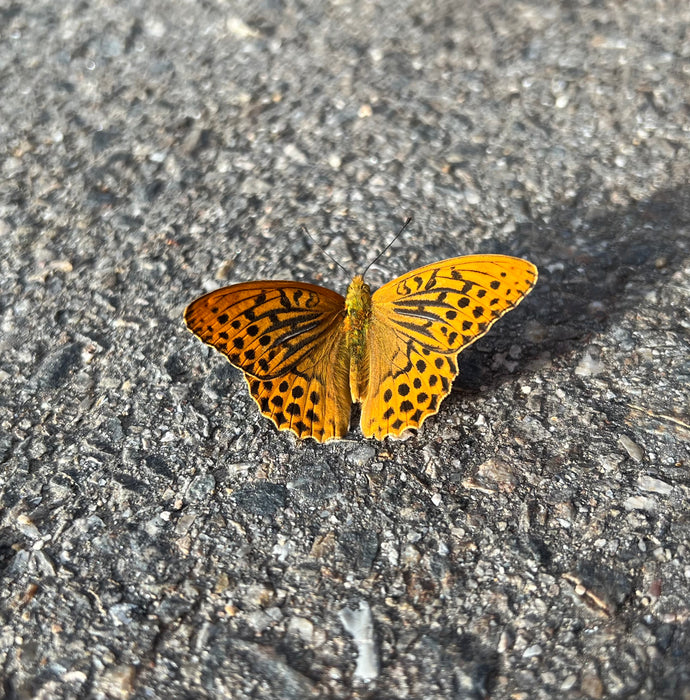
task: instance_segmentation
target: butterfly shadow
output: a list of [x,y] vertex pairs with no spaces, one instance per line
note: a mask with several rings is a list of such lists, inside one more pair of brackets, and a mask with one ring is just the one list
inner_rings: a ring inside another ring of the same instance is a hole
[[[690,189],[663,189],[650,198],[588,216],[579,207],[554,213],[548,225],[533,223],[521,225],[516,235],[521,251],[538,266],[540,277],[535,289],[517,310],[500,321],[500,332],[493,331],[459,356],[459,377],[454,388],[472,393],[482,388],[495,388],[535,363],[552,361],[578,352],[592,340],[618,324],[621,318],[641,305],[652,295],[666,287],[674,273],[680,269],[688,255],[683,246],[683,236],[690,224]],[[686,311],[677,307],[678,321]]]

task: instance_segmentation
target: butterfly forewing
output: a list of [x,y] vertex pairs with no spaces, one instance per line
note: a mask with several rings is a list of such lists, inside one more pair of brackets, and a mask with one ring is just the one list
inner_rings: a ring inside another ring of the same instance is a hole
[[373,300],[379,311],[399,332],[419,343],[421,347],[456,353],[485,334],[494,322],[518,303],[534,286],[537,274],[535,266],[526,261],[508,256],[490,255],[460,257],[429,265],[402,276],[385,285],[374,293]]
[[189,329],[203,341],[223,353],[231,363],[243,371],[253,397],[264,415],[268,417],[281,429],[291,430],[301,437],[312,437],[321,441],[344,436],[348,429],[351,403],[347,379],[348,365],[343,323],[345,311],[343,297],[330,290],[313,285],[291,282],[254,282],[235,285],[214,291],[192,302],[185,311],[185,320]]
[[331,336],[335,327],[342,323],[344,312],[344,298],[333,291],[313,285],[279,281],[281,282],[255,282],[229,286],[204,295],[190,304],[185,311],[185,320],[189,329],[203,341],[223,353],[233,365],[258,378],[271,379],[282,375],[310,356],[323,339]]
[[372,298],[372,317],[367,340],[370,362],[370,381],[367,397],[363,400],[361,423],[363,434],[381,439],[387,435],[399,435],[406,429],[419,427],[425,418],[436,413],[442,400],[449,392],[458,370],[456,358],[460,351],[485,334],[497,319],[518,304],[536,283],[537,268],[527,261],[506,256],[479,255],[456,258],[429,265],[397,278],[376,291]]

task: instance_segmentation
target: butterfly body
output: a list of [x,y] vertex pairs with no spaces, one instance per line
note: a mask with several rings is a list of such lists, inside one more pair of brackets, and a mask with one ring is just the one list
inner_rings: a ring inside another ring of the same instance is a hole
[[217,290],[192,302],[185,311],[185,320],[192,333],[224,354],[231,363],[243,371],[250,390],[262,413],[273,421],[278,428],[322,442],[344,437],[348,430],[352,402],[362,403],[361,430],[366,437],[400,436],[407,429],[419,427],[428,416],[435,414],[458,372],[456,358],[460,351],[485,334],[497,319],[520,302],[536,283],[538,269],[528,261],[501,255],[480,255],[455,258],[428,265],[391,281],[373,293],[360,275],[350,283],[345,297],[322,287],[304,283],[273,281],[243,283]]
[[356,276],[348,287],[345,299],[345,307],[346,315],[344,323],[344,328],[350,363],[350,377],[349,382],[352,401],[360,402],[365,394],[368,385],[367,336],[371,320],[371,309],[372,303],[370,287],[366,284],[361,276]]

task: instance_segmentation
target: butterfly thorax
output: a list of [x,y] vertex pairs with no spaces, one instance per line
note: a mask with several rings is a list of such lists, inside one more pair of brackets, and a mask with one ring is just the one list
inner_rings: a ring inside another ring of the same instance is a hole
[[369,376],[369,370],[366,352],[367,342],[367,333],[371,318],[371,293],[369,285],[365,283],[361,276],[356,276],[348,287],[345,301],[346,315],[344,324],[350,361],[350,381],[351,393],[354,400],[360,400],[366,392]]

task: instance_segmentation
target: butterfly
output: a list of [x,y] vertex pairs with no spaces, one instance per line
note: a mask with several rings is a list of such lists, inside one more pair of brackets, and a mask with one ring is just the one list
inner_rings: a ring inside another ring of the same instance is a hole
[[470,255],[433,263],[402,275],[373,292],[360,274],[354,277],[344,297],[324,287],[293,281],[259,281],[236,284],[213,291],[191,302],[183,314],[187,326],[194,335],[226,356],[230,363],[242,371],[259,410],[280,429],[321,442],[344,437],[349,430],[352,402],[361,402],[361,431],[368,438],[398,437],[406,430],[420,427],[426,418],[437,413],[458,372],[457,354],[486,333],[492,325],[529,293],[537,281],[537,267],[524,259],[501,255]]

